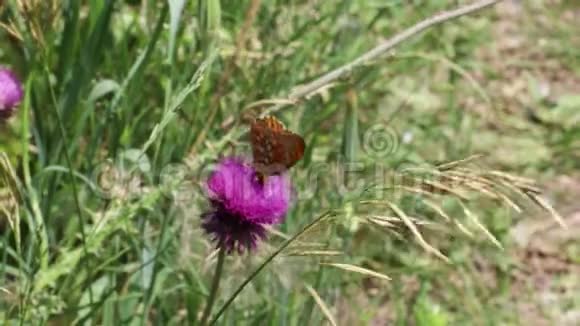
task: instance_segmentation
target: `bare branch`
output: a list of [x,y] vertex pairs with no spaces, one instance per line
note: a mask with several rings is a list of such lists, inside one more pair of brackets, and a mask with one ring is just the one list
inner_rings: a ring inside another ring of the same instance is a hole
[[[294,88],[287,97],[290,102],[294,102],[303,98],[349,73],[355,68],[386,53],[408,39],[432,27],[447,21],[478,11],[502,1],[503,0],[480,0],[468,5],[449,11],[442,12],[424,20],[383,42],[354,60],[338,68],[333,70],[314,80],[304,85],[300,85]],[[283,103],[274,106],[267,110],[263,113],[276,111],[287,105]]]

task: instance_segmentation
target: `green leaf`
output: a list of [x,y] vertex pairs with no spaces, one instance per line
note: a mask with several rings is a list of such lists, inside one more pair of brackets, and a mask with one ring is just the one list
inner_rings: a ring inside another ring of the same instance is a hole
[[569,128],[580,125],[580,95],[576,94],[566,95],[559,98],[556,107],[547,112],[543,112],[542,115],[543,117],[552,122],[557,123]]
[[168,50],[168,61],[172,60],[175,47],[176,38],[177,32],[179,28],[179,23],[185,3],[185,0],[169,0],[170,22],[170,28]]
[[106,95],[117,91],[120,89],[120,85],[116,81],[108,79],[105,79],[100,81],[94,86],[89,95],[89,101],[94,102]]
[[147,155],[143,155],[139,149],[129,149],[120,154],[120,158],[124,168],[130,168],[137,167],[140,171],[144,173],[148,173],[151,169],[151,164]]
[[417,326],[445,326],[449,324],[449,316],[441,307],[427,299],[426,297],[421,297],[418,303],[415,307],[415,318]]
[[477,142],[474,142],[474,147],[473,152],[485,153],[489,153],[490,160],[494,160],[501,165],[513,167],[533,165],[549,160],[551,157],[551,151],[542,141],[529,136],[519,135],[498,135],[496,132],[488,131],[477,133]]
[[358,107],[356,94],[353,92],[349,92],[348,100],[348,104],[346,107],[343,135],[342,142],[342,152],[343,156],[347,162],[356,162],[358,156],[360,145],[358,129],[358,118],[357,113]]
[[207,4],[207,27],[210,32],[216,32],[219,28],[221,24],[221,8],[220,1],[218,0],[209,0]]

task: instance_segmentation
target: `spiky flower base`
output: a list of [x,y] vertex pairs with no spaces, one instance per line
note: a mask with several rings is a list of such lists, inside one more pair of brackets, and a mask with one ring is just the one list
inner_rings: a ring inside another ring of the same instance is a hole
[[266,238],[266,229],[262,224],[249,221],[240,216],[227,211],[219,202],[212,202],[213,210],[202,214],[202,227],[204,230],[218,246],[223,246],[227,253],[230,254],[235,251],[241,254],[246,251],[251,251],[255,249],[259,241]]

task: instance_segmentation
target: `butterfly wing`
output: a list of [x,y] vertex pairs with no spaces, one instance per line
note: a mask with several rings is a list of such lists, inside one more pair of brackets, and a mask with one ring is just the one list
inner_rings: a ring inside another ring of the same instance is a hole
[[261,173],[265,175],[279,174],[293,166],[302,158],[305,148],[305,143],[301,136],[286,130],[280,121],[270,116],[263,119],[257,119],[251,124],[250,137],[255,168]]
[[276,159],[275,158],[276,162],[280,162],[288,169],[295,165],[299,160],[303,157],[305,149],[305,144],[304,139],[300,136],[290,132],[286,131],[279,137],[279,141],[282,145],[275,148],[279,149],[274,151],[275,157],[280,159]]

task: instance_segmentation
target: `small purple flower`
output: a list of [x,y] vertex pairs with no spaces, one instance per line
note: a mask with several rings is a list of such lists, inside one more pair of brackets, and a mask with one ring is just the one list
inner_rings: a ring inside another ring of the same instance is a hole
[[12,114],[15,108],[21,101],[23,96],[23,92],[22,87],[20,82],[14,73],[8,69],[0,67],[0,121],[8,119]]
[[252,165],[239,158],[227,158],[222,160],[207,181],[208,195],[211,203],[212,209],[202,215],[202,227],[219,246],[224,246],[228,253],[237,250],[240,254],[245,250],[255,249],[258,242],[266,237],[265,225],[278,224],[284,220],[292,199],[292,188],[288,177],[284,175],[276,175],[267,177],[263,184],[259,181],[255,170]]

